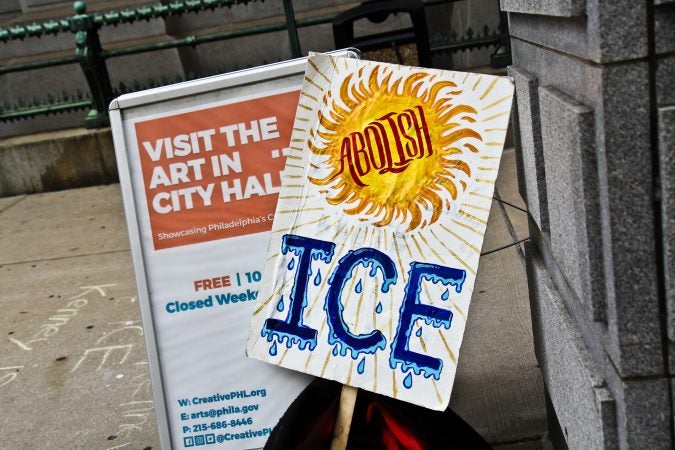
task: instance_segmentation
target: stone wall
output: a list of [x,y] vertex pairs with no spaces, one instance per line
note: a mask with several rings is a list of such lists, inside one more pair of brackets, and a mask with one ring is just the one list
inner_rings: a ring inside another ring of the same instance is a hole
[[675,105],[675,0],[561,0],[557,1],[501,0],[501,8],[508,12],[514,62],[508,73],[516,80],[517,101],[514,108],[521,194],[528,204],[532,240],[527,253],[536,352],[544,377],[554,414],[560,425],[560,440],[573,449],[673,449],[673,366],[675,362]]

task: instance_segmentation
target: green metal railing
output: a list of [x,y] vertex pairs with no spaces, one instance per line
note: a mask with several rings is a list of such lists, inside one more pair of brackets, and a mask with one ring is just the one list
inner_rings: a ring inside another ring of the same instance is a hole
[[[84,124],[89,128],[104,126],[108,123],[107,108],[111,99],[120,94],[195,78],[196,74],[189,73],[185,76],[163,77],[158,81],[148,80],[144,83],[136,81],[130,85],[120,84],[113,88],[107,69],[106,59],[179,47],[192,47],[205,43],[286,30],[288,34],[293,57],[301,57],[301,50],[298,33],[299,28],[331,23],[336,14],[327,14],[305,18],[296,19],[291,0],[283,0],[284,12],[284,21],[245,28],[213,33],[188,36],[122,48],[102,49],[98,32],[103,27],[158,19],[243,4],[266,1],[261,0],[177,0],[169,3],[98,13],[87,13],[86,3],[77,0],[74,4],[75,15],[67,18],[4,28],[0,28],[0,41],[6,43],[11,40],[21,40],[65,33],[73,33],[75,40],[75,54],[35,61],[0,66],[0,75],[57,66],[79,63],[88,85],[88,92],[63,93],[57,96],[49,95],[45,99],[19,100],[13,104],[6,101],[0,106],[0,121],[9,121],[35,117],[40,115],[89,109]],[[504,20],[499,29],[476,34],[470,29],[461,36],[454,34],[433,38],[431,44],[432,53],[451,52],[484,46],[493,46],[498,49],[509,43]],[[458,0],[425,0],[427,6]]]
[[[268,28],[251,29],[200,36],[194,36],[151,44],[112,50],[103,50],[97,33],[103,26],[112,26],[144,20],[159,19],[179,15],[265,0],[185,0],[168,3],[109,12],[88,14],[86,5],[82,0],[74,3],[75,15],[68,18],[24,25],[18,25],[5,29],[0,27],[0,41],[6,43],[10,40],[22,40],[26,38],[36,38],[68,32],[75,35],[75,55],[65,56],[23,63],[0,66],[0,75],[15,72],[79,63],[88,85],[89,93],[63,94],[57,98],[50,95],[42,100],[35,98],[28,102],[21,100],[14,104],[7,102],[0,106],[0,121],[8,121],[54,113],[89,109],[84,126],[91,128],[108,124],[107,107],[115,95],[128,91],[161,85],[150,80],[146,84],[136,83],[129,87],[122,84],[115,90],[111,85],[105,61],[109,58],[182,46],[192,46],[202,43],[268,32]],[[161,84],[183,81],[181,77],[172,79],[164,78]],[[277,27],[273,30],[283,30],[285,26]]]
[[487,25],[477,32],[470,27],[461,35],[454,30],[445,35],[436,35],[431,38],[430,44],[432,53],[443,53],[470,50],[483,48],[494,47],[495,51],[491,56],[491,63],[493,67],[505,67],[511,64],[511,56],[510,41],[508,31],[506,13],[501,13],[499,23],[497,29],[490,29]]

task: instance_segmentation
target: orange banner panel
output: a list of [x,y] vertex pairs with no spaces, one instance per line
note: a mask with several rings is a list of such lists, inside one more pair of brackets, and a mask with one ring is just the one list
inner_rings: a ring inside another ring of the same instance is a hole
[[280,185],[280,173],[284,167],[300,91],[293,91],[216,107],[136,123],[135,127],[154,246],[157,250],[271,230]]

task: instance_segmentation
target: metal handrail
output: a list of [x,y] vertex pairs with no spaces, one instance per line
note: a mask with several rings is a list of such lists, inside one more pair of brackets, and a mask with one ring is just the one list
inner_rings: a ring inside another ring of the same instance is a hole
[[[205,43],[247,36],[287,30],[293,57],[302,56],[297,29],[312,26],[331,23],[336,13],[296,19],[291,0],[284,0],[284,20],[272,23],[240,29],[195,35],[120,48],[103,49],[99,39],[99,30],[104,27],[158,19],[220,8],[265,1],[261,0],[175,0],[170,3],[111,11],[88,13],[85,1],[75,1],[74,6],[75,14],[67,18],[14,26],[0,29],[0,41],[6,43],[12,40],[35,38],[67,32],[75,34],[75,54],[60,57],[0,66],[0,75],[69,64],[79,63],[88,85],[89,93],[73,95],[63,94],[58,100],[49,95],[47,100],[34,99],[27,103],[21,100],[13,105],[6,102],[0,108],[0,121],[10,121],[47,114],[90,108],[84,123],[89,128],[108,125],[107,106],[114,96],[132,90],[147,87],[136,82],[130,87],[120,84],[118,91],[111,85],[106,64],[107,59],[141,53],[181,47],[192,47]],[[432,42],[431,52],[436,53],[488,46],[502,46],[509,41],[505,29],[505,19],[498,30],[489,35],[486,29],[483,36],[473,36],[471,30],[458,40]],[[149,81],[149,87],[183,80],[181,76],[172,80],[165,76],[160,83]],[[425,7],[458,0],[424,0]],[[194,74],[188,74],[187,79],[195,78]]]
[[[98,27],[111,25],[115,26],[125,23],[132,23],[136,21],[162,18],[189,13],[196,13],[201,11],[224,7],[231,7],[238,4],[246,4],[254,2],[262,2],[266,0],[185,0],[183,1],[175,1],[167,5],[163,4],[133,8],[126,8],[119,10],[113,10],[101,13],[97,12],[91,14],[94,22]],[[0,27],[0,41],[6,42],[10,40],[22,40],[28,37],[41,37],[45,35],[53,35],[64,32],[73,32],[71,24],[72,17],[55,20],[51,19],[40,23],[34,22],[30,24],[18,25],[7,28]],[[86,11],[86,4],[82,1],[76,1],[73,7],[77,13]]]

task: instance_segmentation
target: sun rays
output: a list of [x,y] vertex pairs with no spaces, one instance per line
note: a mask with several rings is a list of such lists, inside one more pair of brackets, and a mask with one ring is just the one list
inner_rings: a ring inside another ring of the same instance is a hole
[[375,67],[370,72],[361,70],[356,78],[351,74],[345,77],[339,89],[340,95],[328,100],[327,107],[318,112],[318,126],[316,136],[308,139],[307,145],[314,156],[313,161],[322,169],[319,176],[309,177],[312,183],[330,188],[326,200],[328,204],[341,207],[345,214],[359,216],[366,224],[383,227],[395,222],[403,224],[408,232],[437,222],[444,208],[448,209],[466,187],[473,171],[465,156],[477,152],[476,147],[484,138],[472,127],[476,120],[477,110],[469,105],[457,103],[455,99],[463,90],[453,81],[431,81],[434,77],[428,73],[412,71],[403,77],[395,78],[393,70]]

